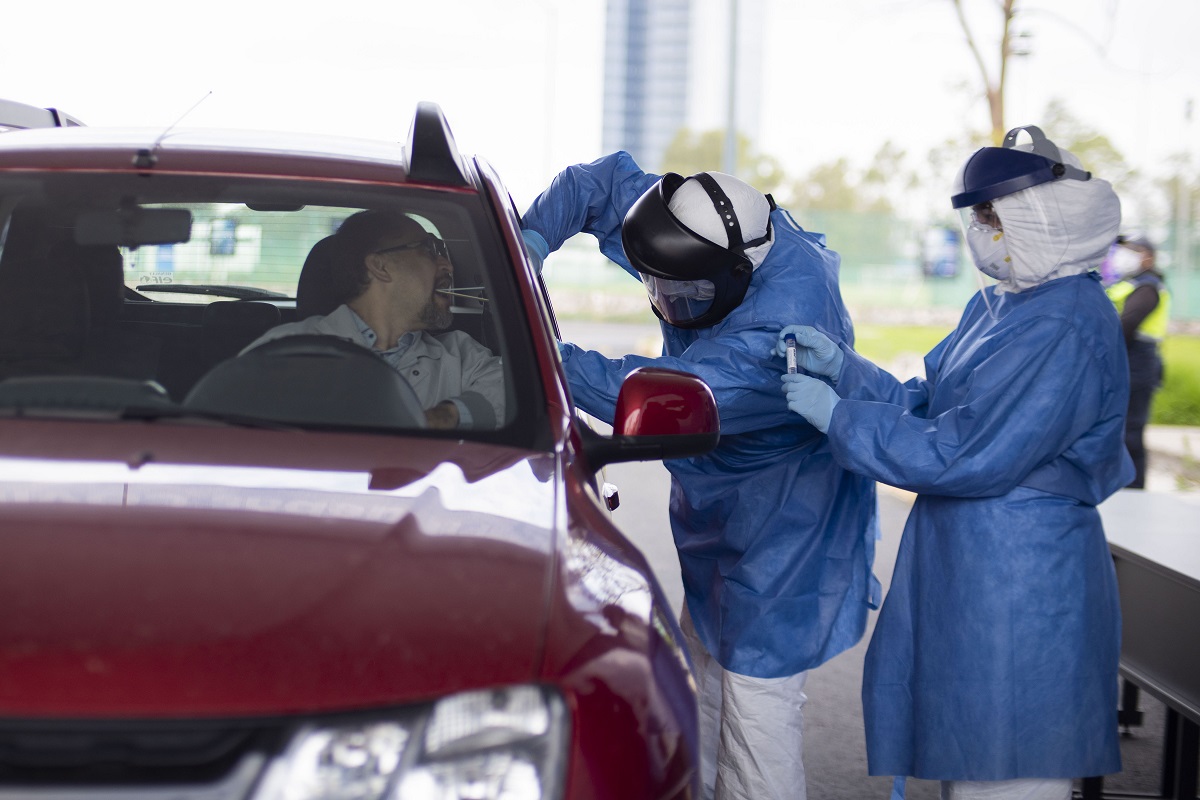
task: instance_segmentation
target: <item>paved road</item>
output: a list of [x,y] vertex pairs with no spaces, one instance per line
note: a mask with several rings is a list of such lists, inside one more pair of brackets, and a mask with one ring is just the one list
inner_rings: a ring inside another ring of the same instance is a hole
[[[810,797],[814,800],[860,800],[889,798],[891,779],[867,776],[860,689],[863,659],[876,616],[871,614],[866,635],[859,644],[813,671],[807,685],[808,702],[805,721],[805,758]],[[607,478],[620,489],[621,505],[614,513],[615,521],[646,555],[676,612],[681,607],[682,595],[678,564],[669,531],[666,509],[669,477],[660,462],[612,465]],[[1106,790],[1156,794],[1165,716],[1161,704],[1143,695],[1142,706],[1146,714],[1145,724],[1121,742],[1125,772],[1106,780]],[[901,531],[911,505],[911,495],[886,488],[879,493],[882,540],[878,543],[875,571],[886,589],[892,572]],[[936,800],[939,794],[936,782],[908,781],[908,797],[912,800]]]
[[[812,672],[807,687],[808,701],[805,724],[805,758],[810,798],[817,800],[886,800],[890,794],[891,779],[867,776],[860,692],[863,658],[876,615],[871,614],[866,635],[858,645]],[[614,513],[614,520],[646,555],[672,605],[678,610],[683,602],[679,570],[667,519],[669,476],[659,461],[611,465],[606,478],[620,490],[621,506]],[[1162,742],[1163,706],[1142,695],[1147,718],[1144,726],[1122,741],[1125,772],[1106,781],[1106,789],[1116,792],[1156,793]],[[615,357],[629,353],[653,354],[658,346],[653,327],[569,322],[562,327],[566,339]],[[883,540],[878,544],[875,572],[887,589],[901,532],[911,504],[911,495],[884,487],[880,493],[880,517]],[[938,796],[936,783],[910,780],[907,795],[913,800],[935,800]]]

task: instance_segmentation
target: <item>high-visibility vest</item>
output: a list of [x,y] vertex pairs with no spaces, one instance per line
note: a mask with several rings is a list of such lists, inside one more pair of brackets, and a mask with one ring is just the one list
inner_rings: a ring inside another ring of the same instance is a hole
[[1147,317],[1141,322],[1136,331],[1138,338],[1160,341],[1166,336],[1169,316],[1170,294],[1161,278],[1151,273],[1141,273],[1113,284],[1105,290],[1116,307],[1118,314],[1123,313],[1125,301],[1141,285],[1154,284],[1159,294],[1159,302]]

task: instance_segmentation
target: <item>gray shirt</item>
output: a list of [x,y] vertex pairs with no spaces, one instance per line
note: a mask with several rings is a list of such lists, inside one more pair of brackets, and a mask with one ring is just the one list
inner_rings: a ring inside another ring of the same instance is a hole
[[[463,331],[451,331],[434,334],[424,331],[413,331],[403,335],[393,348],[378,352],[413,388],[423,408],[427,410],[446,400],[454,401],[460,412],[459,428],[498,428],[504,422],[505,398],[502,360]],[[329,315],[310,317],[300,321],[276,326],[251,343],[243,352],[272,340],[292,335],[315,334],[336,336],[373,350],[377,335],[349,306],[341,305]]]

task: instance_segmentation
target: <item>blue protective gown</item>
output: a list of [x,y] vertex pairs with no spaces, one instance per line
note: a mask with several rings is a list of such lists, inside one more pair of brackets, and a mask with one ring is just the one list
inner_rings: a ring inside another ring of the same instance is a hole
[[[564,344],[564,366],[575,403],[590,414],[612,423],[620,382],[637,367],[653,365],[697,374],[714,391],[722,426],[720,445],[708,456],[664,462],[672,477],[670,517],[681,566],[686,601],[701,642],[724,668],[750,677],[771,678],[790,675],[816,666],[856,643],[864,633],[867,609],[878,604],[879,586],[871,572],[876,534],[876,506],[873,482],[835,465],[826,438],[788,409],[779,388],[783,359],[769,357],[779,328],[796,319],[805,319],[837,339],[853,341],[852,326],[838,289],[839,256],[825,248],[823,236],[803,231],[785,210],[772,213],[775,243],[755,273],[743,302],[729,316],[711,328],[690,331],[663,324],[665,354],[657,359],[631,355],[618,359]],[[629,155],[622,152],[562,171],[525,214],[522,225],[543,235],[552,251],[577,232],[593,233],[607,256],[636,277],[621,247],[620,228],[627,210],[659,177],[643,172]]]
[[1116,720],[1120,626],[1117,586],[1097,504],[1128,483],[1134,472],[1123,443],[1123,419],[1128,393],[1126,355],[1116,314],[1093,273],[1061,278],[1020,293],[990,294],[993,314],[978,294],[968,305],[956,330],[925,358],[928,380],[914,379],[903,385],[849,350],[835,389],[843,399],[835,406],[828,433],[838,464],[918,494],[901,541],[893,579],[866,657],[863,694],[870,773],[947,780],[1000,780],[1018,778],[1072,778],[1120,771]]

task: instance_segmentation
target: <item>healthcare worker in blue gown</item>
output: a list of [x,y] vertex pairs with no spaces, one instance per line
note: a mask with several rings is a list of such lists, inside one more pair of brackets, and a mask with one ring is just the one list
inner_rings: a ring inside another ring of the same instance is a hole
[[[1015,798],[1067,800],[1073,779],[1119,772],[1117,702],[1120,619],[1115,574],[1096,505],[1129,482],[1134,470],[1122,440],[1129,377],[1120,323],[1096,273],[1120,227],[1120,202],[1109,184],[1083,171],[1078,160],[1029,125],[1009,132],[1003,147],[982,148],[961,169],[952,205],[963,212],[967,243],[978,269],[998,281],[971,298],[956,329],[925,358],[926,378],[901,383],[851,350],[849,343],[806,326],[784,328],[775,347],[781,353],[787,333],[797,337],[800,364],[823,380],[800,373],[783,377],[789,407],[827,434],[836,463],[867,477],[918,493],[902,537],[895,572],[866,656],[863,695],[870,773],[942,780],[942,798]],[[1033,144],[1014,144],[1023,129]]]
[[700,694],[702,776],[707,798],[793,799],[806,797],[800,746],[805,672],[855,644],[863,635],[868,608],[878,602],[879,586],[870,570],[874,554],[876,505],[873,482],[835,465],[826,437],[787,408],[771,351],[779,327],[796,318],[812,319],[843,340],[853,341],[852,325],[838,289],[839,256],[825,247],[823,235],[806,232],[768,197],[737,178],[719,173],[659,176],[643,172],[628,153],[620,152],[561,172],[522,218],[527,244],[542,257],[579,231],[595,235],[604,254],[644,283],[663,328],[664,356],[612,358],[565,343],[559,345],[573,398],[585,411],[611,423],[620,382],[635,368],[652,365],[697,374],[712,387],[720,413],[721,443],[710,455],[664,462],[672,477],[670,519],[681,566],[686,604],[680,625],[687,637]]

